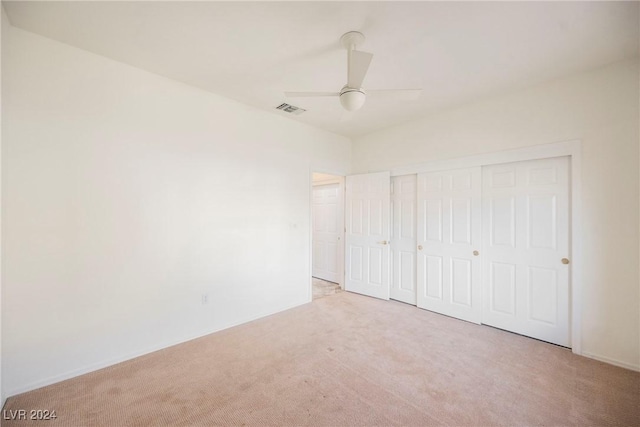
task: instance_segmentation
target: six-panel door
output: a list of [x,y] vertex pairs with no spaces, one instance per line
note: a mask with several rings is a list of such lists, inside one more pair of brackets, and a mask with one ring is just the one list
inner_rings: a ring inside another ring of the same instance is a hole
[[481,236],[481,181],[480,167],[418,174],[417,203],[418,207],[417,238],[417,303],[418,307],[476,323],[480,323],[481,313],[481,265],[479,255]]
[[338,218],[339,208],[339,184],[318,185],[313,187],[313,199],[312,222],[313,229],[312,272],[313,277],[336,283],[339,283],[338,272],[338,256],[339,222]]
[[347,176],[346,181],[346,204],[345,267],[345,290],[384,299],[389,299],[389,267],[390,259],[389,240],[390,176],[389,172]]
[[569,314],[569,264],[569,247],[569,157],[554,158],[483,167],[483,258],[484,292],[483,323],[560,345],[570,347]]
[[391,195],[391,258],[391,279],[390,298],[410,304],[416,305],[416,197],[416,188],[417,176],[413,175],[397,176],[392,178]]

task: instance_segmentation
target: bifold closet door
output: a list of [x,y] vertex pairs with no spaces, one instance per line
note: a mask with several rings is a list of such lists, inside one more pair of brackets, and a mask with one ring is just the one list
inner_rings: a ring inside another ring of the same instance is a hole
[[486,324],[564,346],[570,346],[569,311],[569,157],[552,158],[483,167],[483,266],[484,284],[482,321]]
[[345,249],[345,290],[383,299],[389,299],[389,274],[390,252],[389,248],[390,208],[390,172],[346,176],[346,220]]
[[391,196],[391,271],[391,277],[390,298],[416,306],[416,183],[417,179],[416,174],[398,176],[392,177]]
[[481,242],[481,168],[473,168],[417,174],[417,205],[417,303],[418,307],[472,322],[481,323],[481,263],[479,253]]

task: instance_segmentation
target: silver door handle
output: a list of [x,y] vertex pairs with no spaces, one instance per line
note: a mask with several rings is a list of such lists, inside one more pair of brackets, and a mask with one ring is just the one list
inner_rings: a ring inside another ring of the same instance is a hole
[[381,241],[376,242],[376,243],[384,245],[387,245],[389,242],[385,240]]

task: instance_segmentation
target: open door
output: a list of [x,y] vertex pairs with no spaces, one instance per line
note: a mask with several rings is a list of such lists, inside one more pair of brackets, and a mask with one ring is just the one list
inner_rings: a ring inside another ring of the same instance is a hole
[[346,176],[346,201],[345,290],[365,295],[388,300],[390,291],[389,280],[390,248],[389,241],[390,229],[390,172],[386,172]]

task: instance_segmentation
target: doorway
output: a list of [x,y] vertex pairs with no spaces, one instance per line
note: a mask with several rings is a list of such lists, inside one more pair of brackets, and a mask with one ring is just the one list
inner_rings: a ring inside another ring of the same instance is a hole
[[312,275],[312,300],[342,292],[344,279],[344,177],[325,173],[313,172],[312,177],[311,217],[312,225],[311,267]]

